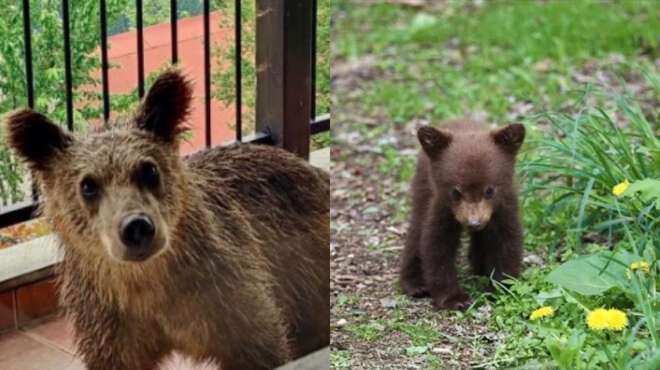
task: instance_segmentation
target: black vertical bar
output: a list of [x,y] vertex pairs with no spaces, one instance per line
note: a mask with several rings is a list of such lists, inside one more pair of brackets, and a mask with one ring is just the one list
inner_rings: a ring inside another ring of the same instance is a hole
[[27,97],[28,105],[30,108],[34,108],[34,89],[33,80],[32,57],[31,29],[30,14],[30,0],[23,0],[23,20],[24,36],[25,58],[25,62]]
[[[23,16],[24,36],[25,58],[26,80],[28,106],[32,109],[34,109],[34,84],[33,77],[32,54],[31,29],[30,14],[30,4],[29,0],[23,0]],[[31,191],[32,189],[32,199],[35,203],[38,199],[38,191],[36,182],[32,181]]]
[[312,0],[312,30],[311,41],[312,42],[311,51],[311,108],[310,106],[311,117],[310,117],[312,121],[316,118],[316,91],[317,51],[317,38],[318,16],[318,0]]
[[172,64],[176,64],[178,61],[178,47],[177,24],[177,0],[171,0],[170,5],[170,12],[171,34],[171,44]]
[[70,31],[69,8],[69,0],[62,0],[63,27],[64,41],[65,72],[66,117],[67,126],[70,131],[73,131],[73,107],[72,84],[71,48],[70,45]]
[[100,0],[100,16],[101,38],[102,69],[103,98],[103,108],[104,120],[107,122],[109,118],[110,114],[109,89],[108,82],[108,66],[107,43],[107,31],[106,0]]
[[242,59],[242,42],[241,37],[242,31],[241,8],[241,0],[235,0],[235,73],[236,117],[236,141],[241,142],[242,140],[242,65],[241,67]]
[[204,0],[203,13],[204,11],[204,57],[205,101],[205,142],[207,148],[211,147],[211,93],[210,89],[211,85],[210,67],[210,0]]
[[137,37],[137,41],[138,83],[138,90],[139,96],[141,99],[144,95],[144,55],[143,32],[143,4],[142,0],[136,0],[136,15]]

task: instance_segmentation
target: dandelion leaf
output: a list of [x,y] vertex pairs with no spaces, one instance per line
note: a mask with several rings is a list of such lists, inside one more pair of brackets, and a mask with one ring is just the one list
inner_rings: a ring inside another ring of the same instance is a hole
[[561,287],[587,296],[600,294],[612,288],[616,287],[625,288],[628,284],[626,270],[629,264],[640,258],[623,250],[613,255],[611,253],[597,254],[584,257],[568,261],[558,267],[547,276],[546,280]]
[[638,193],[640,197],[643,202],[648,203],[655,202],[655,208],[660,210],[660,179],[643,179],[645,180],[636,181],[631,184],[628,188],[623,195],[626,196],[631,197]]

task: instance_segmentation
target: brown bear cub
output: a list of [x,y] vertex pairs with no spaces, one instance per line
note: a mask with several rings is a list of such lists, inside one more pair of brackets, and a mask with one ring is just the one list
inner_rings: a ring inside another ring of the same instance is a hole
[[213,361],[224,369],[270,369],[329,343],[329,176],[294,155],[274,147],[239,144],[202,151],[183,159],[178,154],[179,141],[191,100],[191,86],[178,71],[168,71],[157,79],[131,120],[77,138],[65,132],[42,115],[25,109],[8,118],[10,146],[27,162],[41,188],[43,215],[51,222],[62,244],[64,258],[60,272],[63,304],[74,325],[79,352],[89,370],[137,370],[157,368],[162,359],[174,350],[201,361]]
[[466,228],[471,237],[469,260],[474,273],[500,279],[507,275],[515,276],[519,273],[522,250],[522,233],[518,212],[517,190],[514,178],[514,166],[517,152],[523,142],[525,134],[524,126],[516,123],[494,131],[485,130],[480,124],[470,121],[452,121],[443,126],[441,130],[430,127],[421,127],[418,132],[418,138],[423,149],[418,158],[417,170],[411,186],[413,200],[411,221],[401,262],[400,283],[405,293],[413,297],[431,296],[434,307],[441,309],[466,309],[470,303],[470,297],[459,287],[456,268],[456,256],[460,243],[462,230]]

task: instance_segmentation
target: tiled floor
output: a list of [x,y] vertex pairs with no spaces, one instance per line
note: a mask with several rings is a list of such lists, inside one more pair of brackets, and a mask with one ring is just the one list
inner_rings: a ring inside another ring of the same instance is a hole
[[[75,355],[75,348],[72,329],[70,324],[62,318],[55,318],[34,327],[8,333],[0,336],[0,369],[7,370],[85,370],[84,366]],[[161,369],[165,370],[211,370],[216,368],[190,362],[178,355],[174,355],[164,363]]]

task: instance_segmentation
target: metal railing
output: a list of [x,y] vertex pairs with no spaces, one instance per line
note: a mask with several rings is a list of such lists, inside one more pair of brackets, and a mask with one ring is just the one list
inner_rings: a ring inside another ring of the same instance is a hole
[[[235,0],[235,56],[234,60],[235,76],[235,141],[270,144],[280,146],[305,158],[309,155],[310,135],[331,129],[329,113],[316,118],[315,100],[317,0],[256,0],[256,58],[257,70],[256,129],[254,134],[248,137],[243,136],[242,103],[241,38],[241,0]],[[211,82],[210,0],[203,0],[204,78],[204,112],[205,144],[206,148],[212,147]],[[73,131],[74,127],[71,49],[70,16],[69,0],[62,0],[62,11],[65,77],[66,123],[68,130]],[[103,118],[106,122],[110,117],[110,106],[107,19],[106,0],[99,0],[101,30],[100,35]],[[32,63],[32,38],[30,0],[23,0],[23,11],[25,70],[28,107],[35,108],[35,96]],[[33,199],[0,208],[0,228],[31,219],[37,207],[36,191]],[[145,93],[143,21],[143,0],[136,0],[136,25],[138,94],[141,99]],[[171,63],[178,64],[177,0],[170,0]]]

